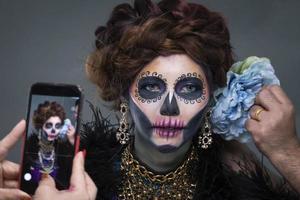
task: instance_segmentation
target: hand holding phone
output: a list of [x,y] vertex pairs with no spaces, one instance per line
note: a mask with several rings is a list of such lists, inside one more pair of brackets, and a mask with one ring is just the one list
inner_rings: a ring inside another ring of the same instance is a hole
[[18,189],[19,166],[18,164],[5,160],[6,156],[9,151],[16,143],[22,136],[25,131],[25,120],[22,120],[14,127],[10,133],[3,138],[0,142],[0,196],[0,200],[15,199],[30,199],[30,196],[24,192]]
[[31,88],[28,108],[26,134],[23,153],[22,166],[20,177],[20,189],[30,194],[34,194],[43,175],[50,175],[55,181],[56,187],[60,190],[64,190],[68,188],[72,169],[72,161],[76,151],[76,140],[80,122],[79,116],[81,105],[82,95],[80,90],[76,85],[56,84],[36,83]]
[[71,186],[68,190],[64,191],[58,191],[55,187],[55,182],[51,176],[44,176],[39,185],[34,196],[33,200],[46,200],[61,199],[84,200],[91,200],[96,199],[97,189],[94,183],[88,174],[84,171],[84,156],[82,152],[78,152],[73,161],[73,166],[71,178],[70,182]]

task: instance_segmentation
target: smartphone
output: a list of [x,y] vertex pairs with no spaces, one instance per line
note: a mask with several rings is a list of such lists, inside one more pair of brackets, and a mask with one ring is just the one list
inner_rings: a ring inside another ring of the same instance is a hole
[[57,189],[61,190],[69,188],[69,184],[72,168],[72,162],[79,145],[78,133],[80,128],[80,114],[83,96],[81,89],[75,85],[62,84],[44,83],[37,83],[32,85],[30,91],[27,115],[26,133],[24,137],[21,170],[19,181],[20,189],[31,195],[34,194],[39,182],[44,174],[50,175],[55,181]]

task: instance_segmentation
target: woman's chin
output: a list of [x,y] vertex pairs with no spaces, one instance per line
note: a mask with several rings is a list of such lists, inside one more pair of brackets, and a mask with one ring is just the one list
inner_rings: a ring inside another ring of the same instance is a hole
[[154,131],[151,139],[152,141],[159,149],[164,151],[166,149],[176,149],[180,146],[183,141],[183,131],[175,131],[171,132],[169,131],[168,133],[162,132]]

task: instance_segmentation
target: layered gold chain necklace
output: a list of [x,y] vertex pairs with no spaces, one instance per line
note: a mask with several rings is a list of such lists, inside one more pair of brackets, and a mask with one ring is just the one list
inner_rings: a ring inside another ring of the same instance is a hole
[[55,159],[55,149],[53,144],[51,143],[45,143],[40,140],[39,143],[38,142],[40,148],[39,149],[38,154],[39,162],[41,165],[41,172],[44,173],[50,174],[54,169]]
[[122,177],[122,187],[120,188],[119,199],[124,199],[128,200],[130,199],[137,200],[144,199],[142,200],[157,199],[161,200],[180,199],[192,199],[195,191],[196,186],[195,181],[195,177],[192,177],[191,173],[189,169],[191,169],[190,165],[197,159],[195,150],[193,148],[188,158],[184,162],[181,166],[180,166],[174,171],[164,175],[160,175],[155,174],[147,169],[136,160],[133,156],[130,151],[129,145],[124,151],[122,155],[121,171],[123,176]]

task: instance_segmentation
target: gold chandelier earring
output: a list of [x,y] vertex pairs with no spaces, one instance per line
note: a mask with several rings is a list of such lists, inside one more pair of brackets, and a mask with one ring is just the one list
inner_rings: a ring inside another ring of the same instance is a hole
[[201,130],[201,132],[199,136],[198,137],[198,143],[199,147],[203,149],[207,149],[212,143],[213,142],[211,130],[211,125],[209,121],[209,119],[211,115],[211,110],[209,110],[205,115],[204,124]]
[[128,104],[126,102],[122,102],[120,105],[120,110],[121,116],[119,124],[119,127],[116,136],[117,141],[121,142],[119,143],[123,145],[124,145],[129,141],[129,137],[128,124],[126,117],[128,110]]

